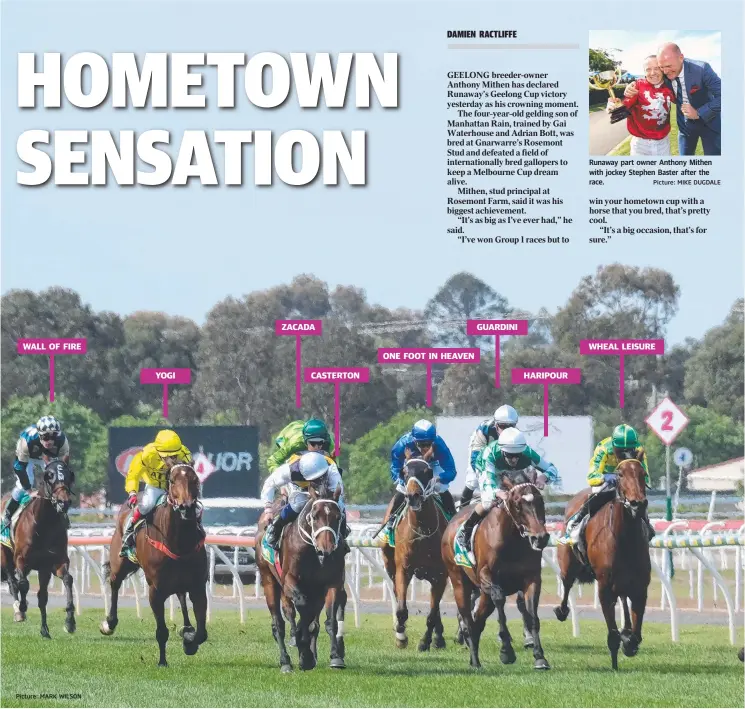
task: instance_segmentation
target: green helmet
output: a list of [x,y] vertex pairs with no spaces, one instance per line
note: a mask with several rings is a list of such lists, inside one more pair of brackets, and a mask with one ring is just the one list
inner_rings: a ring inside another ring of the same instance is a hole
[[318,419],[309,419],[304,425],[302,431],[303,439],[306,443],[311,440],[323,439],[325,441],[329,441],[329,432],[324,422]]
[[639,441],[637,433],[634,428],[626,424],[619,424],[614,430],[612,434],[612,443],[613,447],[621,449],[631,449],[639,447]]

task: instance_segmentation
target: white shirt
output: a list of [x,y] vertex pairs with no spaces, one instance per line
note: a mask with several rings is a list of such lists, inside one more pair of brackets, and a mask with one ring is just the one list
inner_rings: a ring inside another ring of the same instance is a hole
[[678,93],[677,82],[679,79],[681,85],[682,93],[682,103],[690,103],[687,92],[686,87],[684,76],[684,69],[682,69],[680,74],[677,78],[672,80],[672,85],[673,91],[677,100]]
[[[290,463],[285,463],[278,468],[265,480],[261,494],[261,499],[267,507],[273,502],[277,489],[289,484],[295,484],[291,477]],[[335,464],[330,464],[327,474],[327,486],[330,491],[335,491],[339,486],[343,486],[342,480],[338,468]]]

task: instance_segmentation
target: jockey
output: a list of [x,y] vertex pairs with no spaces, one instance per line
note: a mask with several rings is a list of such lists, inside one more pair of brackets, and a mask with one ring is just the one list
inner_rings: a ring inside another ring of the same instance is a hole
[[435,490],[439,495],[446,512],[452,516],[456,513],[455,504],[448,487],[456,476],[456,468],[452,454],[444,441],[436,432],[435,425],[426,420],[419,420],[414,425],[411,431],[401,436],[391,450],[391,458],[390,473],[392,480],[396,485],[396,493],[393,499],[392,512],[386,523],[387,528],[392,528],[399,509],[405,501],[406,493],[403,475],[403,468],[407,452],[416,457],[420,456],[427,460],[434,459],[433,471],[437,479]]
[[503,405],[496,410],[493,417],[482,422],[473,433],[469,441],[469,465],[467,471],[464,489],[460,501],[460,509],[469,504],[479,483],[479,476],[475,468],[475,464],[480,454],[489,443],[498,440],[500,434],[506,429],[516,427],[519,417],[517,412],[511,405]]
[[35,425],[31,425],[22,431],[17,443],[13,467],[16,481],[2,521],[3,530],[10,527],[12,517],[22,502],[34,485],[34,466],[38,464],[42,469],[45,464],[43,458],[61,458],[67,465],[70,457],[70,448],[68,439],[62,431],[59,421],[52,416],[42,416]]
[[[277,468],[265,481],[260,495],[266,510],[270,510],[277,490],[285,486],[289,488],[288,504],[284,505],[277,516],[266,526],[265,539],[270,546],[278,550],[282,531],[285,526],[297,518],[310,498],[308,490],[311,485],[317,487],[324,483],[330,492],[334,492],[341,485],[342,492],[338,502],[342,515],[340,534],[345,541],[350,531],[346,523],[346,516],[343,495],[343,482],[334,460],[320,452],[308,451],[303,454],[293,456],[289,461]],[[349,550],[345,542],[345,553]]]
[[[160,430],[153,442],[148,444],[132,458],[125,482],[125,489],[129,496],[128,506],[135,509],[122,535],[122,548],[119,556],[126,557],[128,548],[133,546],[135,538],[134,529],[137,522],[151,512],[164,492],[168,490],[168,474],[173,466],[182,463],[191,464],[191,453],[182,443],[177,433],[171,430]],[[141,500],[138,505],[137,491],[141,479],[145,484],[145,489]]]
[[290,423],[281,431],[275,440],[277,449],[267,460],[267,468],[270,473],[274,472],[294,455],[306,451],[321,452],[333,458],[334,441],[324,422],[319,419],[311,419],[306,422],[299,420]]
[[[580,508],[567,522],[565,534],[559,541],[572,546],[578,542],[581,522],[586,515],[593,516],[603,506],[615,497],[617,477],[614,473],[620,461],[627,459],[635,459],[640,462],[645,472],[645,484],[649,486],[649,476],[645,451],[639,442],[638,435],[634,428],[626,424],[620,424],[613,431],[612,435],[600,441],[595,449],[590,464],[587,480],[592,489],[590,495]],[[646,508],[641,514],[650,540],[655,536],[655,530],[648,518]]]
[[479,474],[479,482],[482,490],[481,499],[459,531],[456,539],[467,552],[471,551],[471,537],[474,527],[485,518],[496,502],[496,498],[505,499],[505,492],[501,489],[502,473],[521,470],[534,466],[539,472],[534,485],[542,490],[547,482],[556,482],[559,476],[556,467],[528,446],[524,434],[515,428],[508,428],[501,433],[498,440],[489,444],[478,456],[475,467]]

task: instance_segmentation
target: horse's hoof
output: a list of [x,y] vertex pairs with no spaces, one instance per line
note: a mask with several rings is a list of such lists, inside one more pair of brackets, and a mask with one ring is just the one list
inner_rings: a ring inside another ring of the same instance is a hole
[[330,668],[335,669],[346,669],[346,665],[343,658],[332,658],[330,661]]
[[398,649],[406,649],[408,646],[408,638],[406,637],[402,639],[396,638],[395,644]]
[[511,647],[507,650],[500,651],[500,661],[504,664],[511,664],[515,663],[516,659],[516,655],[513,649]]
[[745,662],[745,648],[741,648],[739,652],[738,653],[738,658],[741,662]]
[[534,663],[534,669],[539,670],[549,670],[550,666],[548,662],[543,658],[537,658]]
[[444,637],[440,636],[438,637],[436,636],[434,641],[434,645],[435,649],[444,649],[446,646],[446,642]]
[[309,671],[314,669],[316,665],[316,660],[310,652],[308,657],[304,657],[306,658],[301,657],[300,662],[300,669],[304,671]]
[[40,633],[41,637],[48,639],[51,639],[51,636],[49,632],[48,627],[45,626],[41,628]]
[[289,639],[288,644],[291,647],[295,647],[297,646],[297,642],[295,636],[291,634]]
[[431,642],[427,642],[423,639],[418,645],[418,650],[421,652],[425,652],[430,650]]
[[189,633],[193,635],[196,632],[194,627],[190,625],[189,626],[185,626],[183,627],[178,631],[179,637],[183,638],[184,637],[185,633]]
[[195,642],[196,641],[188,642],[184,641],[183,645],[184,653],[187,655],[191,656],[196,654],[199,648],[199,643]]
[[285,665],[281,665],[281,673],[285,674],[293,672],[293,668],[291,664],[283,664]]
[[99,629],[102,634],[106,636],[110,636],[114,634],[115,628],[109,627],[108,621],[105,620],[100,623]]
[[26,619],[26,614],[20,611],[16,611],[14,614],[14,621],[17,622],[24,622]]
[[627,657],[633,657],[638,654],[639,646],[631,637],[628,641],[622,643],[622,648],[623,654]]
[[196,637],[196,630],[186,631],[181,635],[184,645],[191,644],[195,643]]
[[65,621],[64,625],[64,629],[66,633],[70,634],[74,634],[76,630],[76,622],[72,619],[68,621]]
[[158,667],[161,668],[166,668],[168,667],[168,663],[165,661],[163,661],[158,663]]
[[460,631],[454,638],[454,642],[459,645],[464,645],[465,640],[464,639],[463,635]]
[[561,606],[557,606],[554,608],[554,612],[558,620],[562,622],[566,620],[569,614],[569,609],[564,610]]

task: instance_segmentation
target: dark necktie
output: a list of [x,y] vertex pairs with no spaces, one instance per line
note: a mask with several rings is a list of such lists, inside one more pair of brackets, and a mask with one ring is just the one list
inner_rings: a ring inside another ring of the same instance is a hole
[[683,101],[683,91],[679,76],[675,80],[676,84],[676,102],[679,109],[682,105]]

